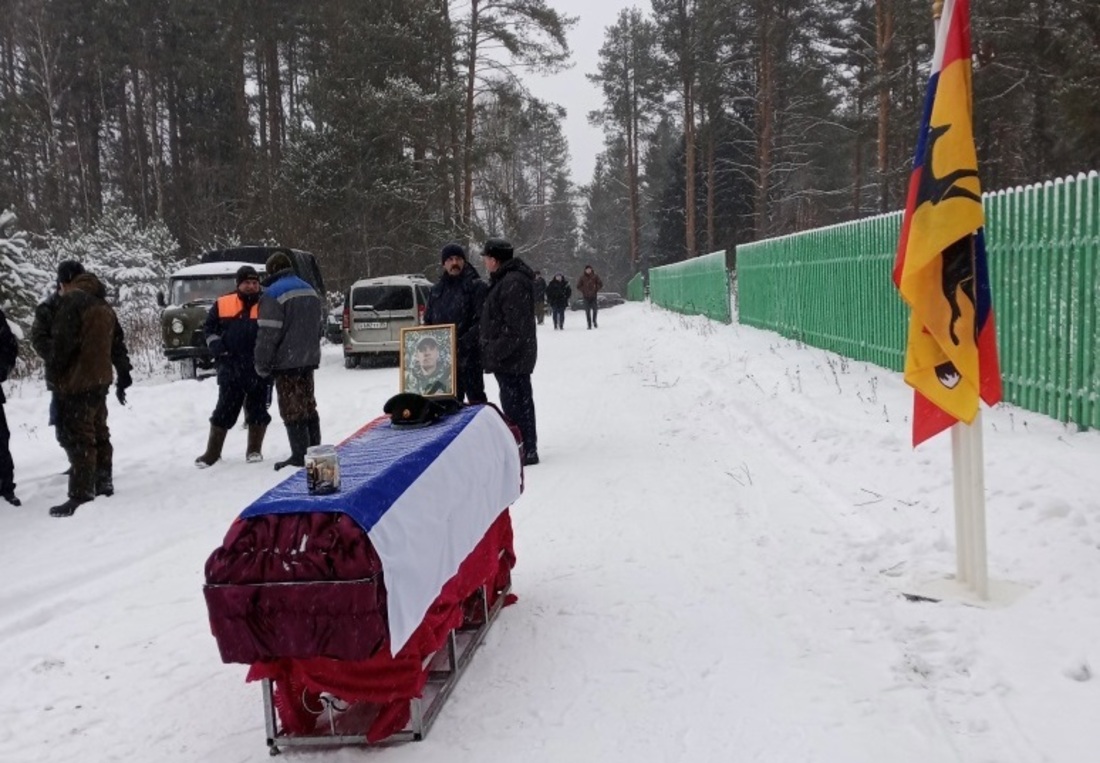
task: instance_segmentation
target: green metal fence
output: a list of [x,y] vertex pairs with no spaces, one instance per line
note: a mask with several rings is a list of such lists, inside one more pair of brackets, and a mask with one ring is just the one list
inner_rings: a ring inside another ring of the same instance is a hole
[[[1100,288],[1100,176],[1093,174],[985,195],[986,235],[1005,399],[1022,407],[1086,427],[1100,427],[1100,329],[1097,293]],[[907,312],[890,278],[902,213],[890,214],[737,247],[740,322],[771,330],[835,352],[900,371],[903,366]]]
[[729,324],[732,320],[730,302],[728,273],[726,269],[726,254],[725,250],[649,270],[650,288],[650,299],[655,304],[676,312],[692,315],[703,315]]
[[643,274],[639,273],[630,279],[627,285],[626,299],[630,301],[643,301],[645,297],[644,290],[644,278]]

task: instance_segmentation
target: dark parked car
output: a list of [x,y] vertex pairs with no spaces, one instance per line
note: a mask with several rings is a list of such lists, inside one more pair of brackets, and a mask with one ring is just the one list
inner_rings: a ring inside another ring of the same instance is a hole
[[325,337],[330,343],[337,344],[342,344],[342,329],[343,307],[338,307],[330,310],[328,314],[325,330]]
[[[603,309],[622,304],[626,301],[619,293],[611,292],[604,292],[600,291],[597,296],[597,305],[598,309]],[[576,297],[571,303],[571,310],[584,310],[584,301],[583,297]]]

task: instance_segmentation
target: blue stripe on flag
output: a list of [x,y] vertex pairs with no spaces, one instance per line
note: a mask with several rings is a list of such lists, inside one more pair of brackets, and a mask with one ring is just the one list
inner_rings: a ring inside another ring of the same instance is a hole
[[341,488],[337,493],[321,496],[308,494],[304,469],[297,470],[295,474],[270,490],[246,508],[240,516],[246,518],[267,514],[284,514],[304,512],[339,512],[347,514],[367,533],[394,503],[423,473],[481,410],[481,406],[469,406],[426,427],[412,429],[393,426],[387,421],[337,447],[341,476]]

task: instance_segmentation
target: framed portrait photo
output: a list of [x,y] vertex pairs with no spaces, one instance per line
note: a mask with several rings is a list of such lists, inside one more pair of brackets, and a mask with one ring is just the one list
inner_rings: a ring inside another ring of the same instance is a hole
[[454,324],[443,324],[401,328],[400,350],[401,392],[418,394],[428,397],[454,397],[456,389],[456,328]]

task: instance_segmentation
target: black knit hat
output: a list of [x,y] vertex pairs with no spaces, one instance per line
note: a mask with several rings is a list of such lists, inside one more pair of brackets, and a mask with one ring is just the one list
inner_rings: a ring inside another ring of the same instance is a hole
[[482,256],[491,257],[499,261],[504,261],[512,259],[514,252],[512,244],[505,239],[493,237],[486,240],[483,247]]
[[285,252],[277,251],[267,259],[265,266],[267,274],[272,275],[283,270],[291,269],[293,266],[290,258]]
[[75,277],[84,273],[85,269],[79,261],[73,260],[64,260],[58,265],[57,272],[57,284],[69,284]]
[[443,246],[440,253],[441,261],[443,264],[451,257],[460,257],[467,260],[467,254],[465,249],[462,245],[455,242],[450,242]]
[[236,271],[236,284],[239,286],[243,281],[251,279],[259,281],[258,271],[252,265],[243,265]]

